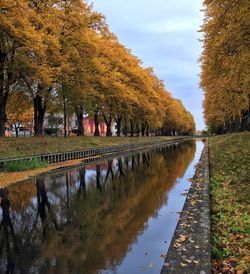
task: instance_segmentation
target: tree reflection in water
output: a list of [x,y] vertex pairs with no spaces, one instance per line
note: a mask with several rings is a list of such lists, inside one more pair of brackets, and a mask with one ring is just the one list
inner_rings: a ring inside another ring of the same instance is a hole
[[[1,220],[0,251],[0,272],[15,273],[84,273],[95,273],[102,269],[112,269],[121,263],[130,247],[147,227],[147,221],[152,216],[156,216],[160,208],[167,203],[168,193],[175,185],[177,179],[182,177],[194,157],[196,148],[195,142],[189,142],[175,146],[159,148],[135,153],[128,153],[121,157],[85,167],[74,168],[69,171],[38,178],[33,182],[26,182],[25,189],[36,187],[36,197],[31,190],[29,196],[23,197],[17,186],[9,189],[11,202],[8,197],[8,190],[2,189],[0,193],[2,212],[0,216]],[[16,202],[21,206],[15,207]]]
[[85,167],[83,167],[79,172],[79,184],[78,197],[79,195],[79,198],[82,193],[85,198],[86,192],[86,178],[85,180],[86,172]]
[[18,252],[19,252],[16,238],[14,229],[10,215],[10,201],[8,197],[8,190],[6,189],[0,189],[0,197],[2,213],[2,219],[0,225],[0,236],[1,234],[0,243],[0,260],[2,266],[2,262],[6,264],[6,273],[12,273],[14,272],[15,264],[15,257]]
[[[38,213],[40,217],[42,224],[42,226],[43,234],[46,235],[46,233],[51,223],[53,223],[56,230],[58,229],[58,227],[55,215],[52,210],[48,199],[47,194],[45,187],[45,183],[43,179],[41,178],[37,178],[36,182],[37,194],[37,203]],[[67,179],[67,174],[66,177]]]

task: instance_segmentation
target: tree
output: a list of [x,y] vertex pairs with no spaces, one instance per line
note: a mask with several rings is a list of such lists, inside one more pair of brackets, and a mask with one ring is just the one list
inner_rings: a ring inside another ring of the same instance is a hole
[[202,30],[204,33],[204,50],[201,57],[202,66],[201,85],[205,93],[204,112],[207,125],[213,132],[220,133],[244,130],[249,129],[250,77],[249,79],[250,72],[249,59],[250,55],[248,38],[249,34],[249,4],[247,0],[238,1],[234,0],[212,1],[204,1],[205,18]]
[[[181,103],[174,100],[166,89],[162,81],[158,79],[152,68],[144,68],[141,60],[132,54],[130,50],[120,44],[116,36],[110,32],[102,14],[93,11],[92,6],[85,3],[81,0],[49,0],[45,1],[27,0],[16,1],[12,0],[0,1],[0,33],[1,37],[0,48],[0,136],[3,136],[6,119],[6,105],[10,94],[15,92],[15,96],[23,96],[33,102],[34,120],[34,131],[36,136],[42,136],[45,113],[50,111],[64,114],[64,133],[67,137],[67,121],[69,116],[75,112],[78,122],[78,135],[84,135],[83,120],[83,114],[94,116],[95,124],[95,135],[99,136],[99,120],[103,119],[107,126],[107,135],[112,136],[111,126],[114,120],[117,125],[117,135],[121,136],[122,127],[125,135],[130,127],[130,135],[149,135],[149,131],[159,134],[170,134],[176,131],[186,133],[193,128],[191,118]],[[170,117],[176,120],[171,121]]]
[[11,93],[12,87],[20,76],[20,72],[22,72],[27,64],[29,67],[33,65],[31,61],[35,55],[38,59],[44,57],[45,49],[42,44],[42,33],[40,33],[35,29],[33,24],[37,19],[36,15],[33,9],[30,8],[28,1],[23,0],[17,1],[6,0],[0,2],[0,137],[5,135],[5,124],[7,120],[6,110],[9,94]]
[[95,59],[97,55],[96,50],[97,32],[101,33],[106,31],[106,24],[102,15],[92,11],[92,6],[89,6],[79,0],[76,1],[69,0],[65,1],[60,1],[60,9],[62,12],[62,19],[63,23],[60,35],[60,41],[63,55],[65,56],[65,63],[67,64],[61,72],[58,81],[59,87],[60,87],[58,91],[63,99],[64,109],[64,117],[66,117],[67,105],[71,104],[76,113],[78,121],[78,135],[84,135],[83,120],[83,114],[89,109],[90,105],[88,101],[88,98],[95,95],[94,87],[95,73],[96,68]]
[[7,115],[8,119],[7,120],[9,124],[13,127],[14,127],[16,133],[16,137],[18,137],[19,128],[22,126],[28,126],[30,127],[33,116],[33,108],[28,96],[23,95],[18,92],[13,92],[10,94],[7,106]]

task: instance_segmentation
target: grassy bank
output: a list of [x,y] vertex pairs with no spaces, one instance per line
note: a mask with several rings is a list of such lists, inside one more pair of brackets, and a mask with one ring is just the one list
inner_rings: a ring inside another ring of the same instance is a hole
[[0,171],[5,172],[19,172],[23,171],[32,170],[43,168],[48,166],[48,164],[44,162],[35,159],[33,160],[23,160],[11,162],[4,163],[2,167],[1,166]]
[[250,273],[250,220],[249,214],[250,212],[250,133],[241,133],[229,135],[213,137],[209,139],[210,149],[211,179],[211,220],[213,269],[214,273]]
[[134,143],[139,143],[169,139],[174,137],[127,137],[129,138],[123,137],[120,138],[116,137],[71,137],[67,138],[57,137],[34,137],[30,138],[0,138],[0,159],[10,157],[14,157],[25,156],[35,154],[47,153],[51,153],[92,148]]

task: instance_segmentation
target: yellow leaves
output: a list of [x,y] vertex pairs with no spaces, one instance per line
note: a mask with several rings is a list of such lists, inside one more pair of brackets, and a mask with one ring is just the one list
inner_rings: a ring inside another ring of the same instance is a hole
[[198,264],[200,262],[197,260],[185,259],[185,261],[184,262],[180,262],[180,265],[183,267],[187,267],[189,263],[190,264],[193,264],[191,263],[196,264]]
[[[189,134],[194,132],[195,128],[193,117],[187,111],[179,100],[174,99],[166,89],[162,80],[158,79],[152,68],[144,68],[140,59],[132,54],[130,50],[120,44],[116,36],[109,31],[103,15],[93,11],[92,7],[79,0],[64,1],[60,0],[36,1],[19,0],[21,1],[5,0],[4,5],[6,12],[0,12],[0,31],[6,31],[5,43],[0,44],[2,52],[12,53],[13,47],[3,48],[7,45],[15,45],[14,63],[16,80],[21,80],[21,86],[33,96],[37,91],[35,87],[39,84],[44,90],[42,96],[53,95],[61,97],[61,86],[67,87],[66,97],[76,104],[80,102],[88,109],[99,107],[113,115],[123,115],[127,120],[132,119],[137,127],[144,124],[148,127],[148,131],[165,129],[169,132],[183,134]],[[0,1],[0,10],[3,4]]]
[[13,92],[10,96],[7,107],[7,109],[8,123],[12,125],[18,123],[22,123],[22,125],[26,125],[32,120],[33,114],[33,109],[32,105],[27,96],[21,94],[17,92]]
[[181,233],[178,239],[177,238],[173,246],[176,248],[180,248],[185,241],[188,240],[188,236],[187,235],[183,235]]
[[248,1],[244,1],[239,5],[232,2],[229,6],[227,1],[214,1],[210,3],[205,3],[205,9],[206,19],[201,30],[205,33],[204,42],[204,50],[201,57],[202,64],[201,85],[205,93],[204,111],[206,122],[212,132],[220,132],[222,128],[235,127],[233,130],[239,130],[233,125],[237,120],[241,120],[249,109],[249,82],[247,79],[249,76],[249,47],[246,39],[248,28],[246,21],[249,21]]
[[188,236],[186,235],[182,235],[181,233],[179,240],[181,242],[183,242],[188,239]]

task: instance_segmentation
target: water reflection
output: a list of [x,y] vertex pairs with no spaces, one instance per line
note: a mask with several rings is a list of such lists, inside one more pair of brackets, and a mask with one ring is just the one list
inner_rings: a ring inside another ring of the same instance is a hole
[[196,142],[187,142],[182,144],[134,153],[130,153],[114,159],[109,159],[99,163],[37,178],[14,187],[0,190],[2,212],[0,216],[1,223],[0,230],[0,273],[82,273],[115,272],[129,253],[132,245],[136,244],[138,237],[147,230],[147,222],[150,217],[157,217],[160,208],[167,204],[169,191],[174,187],[177,179],[182,177],[194,157],[196,149]]

